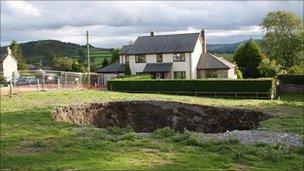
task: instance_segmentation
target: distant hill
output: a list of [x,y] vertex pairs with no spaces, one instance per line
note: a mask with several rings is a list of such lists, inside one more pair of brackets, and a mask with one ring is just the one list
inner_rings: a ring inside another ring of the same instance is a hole
[[[22,50],[24,57],[28,62],[29,63],[33,64],[40,63],[44,65],[49,65],[51,61],[54,56],[64,56],[77,59],[84,63],[86,62],[86,46],[82,46],[78,44],[62,42],[57,40],[41,40],[37,41],[33,41],[19,44]],[[111,53],[113,49],[97,48],[93,46],[90,46],[91,53],[92,57],[92,60],[95,66],[97,66],[101,65],[103,59],[106,58],[111,58]],[[1,47],[2,50],[7,47]]]
[[[241,43],[246,42],[244,41],[240,42],[227,44],[207,44],[207,50],[212,53],[225,54],[230,53],[234,53],[237,48]],[[255,41],[260,44],[263,40],[261,39],[256,39]]]

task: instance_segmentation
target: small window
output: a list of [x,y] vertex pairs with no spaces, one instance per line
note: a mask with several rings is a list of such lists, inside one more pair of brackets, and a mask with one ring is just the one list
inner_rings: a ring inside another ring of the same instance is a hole
[[217,75],[217,70],[211,69],[209,69],[205,71],[205,77],[208,78],[217,78],[218,74]]
[[129,63],[129,56],[125,56],[125,62],[128,63]]
[[135,58],[136,63],[146,63],[146,59],[145,55],[136,55]]
[[176,62],[180,62],[185,61],[185,53],[175,53],[173,56],[173,61]]
[[156,54],[156,61],[159,62],[163,62],[163,58],[162,54]]
[[174,79],[185,79],[186,77],[186,72],[184,71],[175,71],[174,74]]

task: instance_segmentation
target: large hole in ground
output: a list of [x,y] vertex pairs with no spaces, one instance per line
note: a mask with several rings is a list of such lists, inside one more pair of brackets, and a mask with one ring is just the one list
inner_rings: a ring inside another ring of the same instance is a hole
[[175,102],[157,101],[115,101],[117,102],[99,103],[95,103],[62,107],[53,112],[53,118],[55,121],[75,123],[83,125],[86,124],[92,124],[97,127],[101,128],[105,128],[114,126],[119,127],[132,127],[137,132],[152,132],[153,130],[166,127],[170,127],[177,131],[187,130],[208,133],[224,132],[228,130],[245,130],[254,128],[258,126],[259,122],[269,118],[269,114],[257,111],[244,109],[226,108],[198,105]]

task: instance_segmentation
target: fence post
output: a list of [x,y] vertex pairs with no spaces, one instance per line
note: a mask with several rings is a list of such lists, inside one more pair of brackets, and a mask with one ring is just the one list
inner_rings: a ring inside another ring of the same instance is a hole
[[37,82],[38,92],[40,92],[40,86],[39,79],[38,77]]
[[43,73],[42,78],[42,91],[46,90],[45,89],[45,86],[44,88],[45,85],[44,86],[45,81],[45,75]]
[[66,91],[67,89],[67,72],[65,72],[65,80],[64,81]]
[[61,89],[60,88],[60,80],[61,79],[57,78],[57,90]]
[[13,95],[13,88],[12,79],[14,78],[11,78],[10,81],[10,96],[12,99]]

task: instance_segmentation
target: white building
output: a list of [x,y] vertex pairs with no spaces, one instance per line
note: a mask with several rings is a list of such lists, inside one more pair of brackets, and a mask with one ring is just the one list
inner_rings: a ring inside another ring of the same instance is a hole
[[143,73],[151,74],[154,78],[163,79],[187,79],[210,78],[228,78],[235,79],[236,77],[234,70],[235,65],[222,58],[217,57],[213,54],[207,53],[205,33],[203,29],[200,33],[175,34],[167,35],[157,35],[153,32],[151,32],[150,36],[142,36],[137,38],[133,45],[123,46],[119,54],[121,59],[115,63],[96,71],[100,73],[113,74],[118,73],[119,69],[123,72],[125,64],[129,64],[132,75]]
[[2,73],[4,78],[6,81],[10,81],[12,78],[13,73],[18,73],[17,62],[18,62],[17,60],[12,54],[10,47],[7,47],[7,51],[3,53],[1,53],[0,64],[0,69]]

